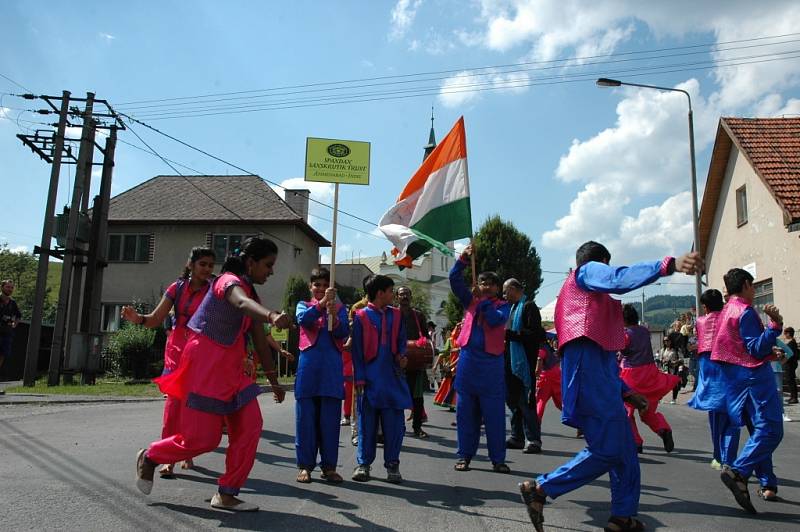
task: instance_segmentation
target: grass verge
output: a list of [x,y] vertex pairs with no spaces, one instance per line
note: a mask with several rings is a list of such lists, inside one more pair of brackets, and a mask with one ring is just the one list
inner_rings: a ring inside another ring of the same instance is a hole
[[[48,386],[46,379],[38,379],[33,387],[16,386],[4,389],[7,394],[17,393],[26,394],[69,395],[124,397],[162,397],[161,393],[153,382],[129,381],[106,379],[97,379],[96,385],[82,385],[78,384],[72,385]],[[294,383],[294,377],[284,377],[279,379],[281,384],[290,385]],[[266,384],[265,379],[259,379],[259,384]]]

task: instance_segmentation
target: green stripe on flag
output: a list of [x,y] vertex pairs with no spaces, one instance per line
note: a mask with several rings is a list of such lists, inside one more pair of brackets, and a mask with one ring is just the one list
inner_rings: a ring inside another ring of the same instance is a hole
[[405,252],[415,258],[434,246],[444,253],[452,256],[453,252],[445,244],[446,242],[472,236],[470,197],[465,197],[450,203],[434,208],[410,228],[419,238],[430,244],[417,255],[412,254],[412,250],[418,242],[411,244]]

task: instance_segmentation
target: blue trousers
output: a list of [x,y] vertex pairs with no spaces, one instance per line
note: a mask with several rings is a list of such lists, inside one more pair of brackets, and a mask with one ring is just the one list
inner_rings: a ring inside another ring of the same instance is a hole
[[[765,487],[769,487],[776,491],[778,486],[778,481],[773,469],[772,456],[770,452],[769,456],[754,465],[753,470],[753,474],[758,478],[760,486]],[[736,434],[731,447],[730,455],[732,460],[736,458],[738,450],[739,438],[739,431],[736,427]],[[755,427],[749,418],[745,418],[744,421],[749,433],[752,437],[755,431]]]
[[366,394],[357,398],[358,420],[358,445],[356,455],[356,460],[359,465],[371,465],[376,457],[377,444],[376,440],[378,419],[382,425],[384,441],[384,467],[389,467],[398,465],[405,430],[404,409],[387,408],[377,409],[370,404]]
[[708,413],[710,430],[713,448],[713,456],[715,460],[721,464],[730,465],[735,459],[738,452],[740,433],[740,429],[731,423],[727,412],[721,412],[709,411]]
[[458,445],[457,454],[461,459],[470,460],[476,455],[478,449],[481,431],[481,420],[484,424],[489,458],[493,464],[505,463],[506,454],[505,433],[505,407],[504,396],[487,396],[458,392],[457,396],[456,414],[457,424],[457,441]]
[[328,397],[297,398],[295,403],[296,417],[296,457],[298,468],[313,470],[317,462],[318,453],[320,458],[319,466],[324,470],[335,469],[338,461],[338,451],[340,430],[339,417],[342,401],[336,398]]
[[755,474],[763,486],[777,487],[777,479],[773,473],[772,454],[781,442],[783,435],[783,427],[781,398],[776,388],[774,374],[768,363],[755,368],[748,368],[730,364],[722,364],[722,373],[728,392],[728,413],[733,424],[747,426],[750,436],[742,450],[731,464],[731,468],[746,478]]
[[611,490],[611,515],[622,517],[637,515],[640,492],[640,470],[636,447],[622,399],[622,385],[616,360],[616,353],[603,351],[599,345],[589,339],[579,339],[566,344],[562,351],[562,421],[583,431],[587,446],[571,460],[553,472],[538,477],[537,481],[549,497],[556,498],[591,482],[605,473],[609,474]]

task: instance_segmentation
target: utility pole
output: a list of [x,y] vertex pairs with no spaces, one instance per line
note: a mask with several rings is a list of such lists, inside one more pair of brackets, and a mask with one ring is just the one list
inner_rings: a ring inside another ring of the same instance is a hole
[[[94,93],[87,93],[80,147],[69,214],[66,243],[63,261],[61,283],[55,324],[53,334],[48,373],[48,386],[55,386],[59,384],[61,359],[64,343],[69,343],[71,331],[65,330],[68,323],[67,312],[70,307],[77,308],[80,302],[75,298],[70,302],[70,291],[77,248],[77,234],[79,219],[80,204],[84,191],[86,177],[87,159],[91,160],[90,152],[94,151],[94,119],[92,115],[94,99]],[[91,176],[91,164],[87,173]]]
[[[91,266],[85,273],[93,288],[83,297],[84,305],[90,305],[89,317],[82,327],[99,336],[100,322],[100,293],[102,286],[102,272],[94,271],[105,266],[107,219],[115,145],[118,130],[126,128],[106,100],[96,100],[93,93],[87,93],[87,98],[74,98],[69,91],[63,91],[62,96],[52,96],[28,94],[20,95],[27,100],[43,100],[50,108],[38,110],[37,114],[59,114],[59,122],[52,124],[57,131],[36,130],[35,134],[17,134],[18,139],[52,166],[43,226],[41,246],[36,246],[33,252],[39,254],[36,291],[26,353],[24,384],[32,387],[35,383],[40,347],[47,274],[50,256],[63,260],[62,276],[52,342],[50,349],[48,385],[59,385],[64,345],[68,351],[81,314],[81,300],[84,272],[81,267],[87,264]],[[62,229],[56,230],[55,206],[61,164],[76,164],[76,177],[71,199],[66,232]],[[99,214],[92,214],[97,227],[92,226],[92,247],[88,252],[84,249],[89,240],[86,212],[88,208],[94,152],[95,147],[105,155],[100,198],[95,205]],[[66,138],[66,128],[74,126],[69,120],[70,115],[81,117],[83,121],[78,158],[74,157],[72,143],[80,139]],[[71,364],[73,369],[86,369],[84,349],[91,350],[91,344],[85,341],[80,347],[76,364]],[[104,149],[95,142],[96,129],[111,130]],[[52,237],[65,238],[64,247],[51,248]],[[93,107],[98,104],[105,105],[107,112],[95,112]],[[85,102],[84,111],[76,107],[70,108],[70,103]],[[111,124],[103,123],[99,119],[110,119]],[[83,257],[90,257],[85,264]]]
[[111,191],[111,183],[114,164],[114,157],[117,138],[117,126],[112,126],[105,145],[102,174],[99,194],[95,198],[92,211],[91,232],[88,256],[82,309],[81,330],[87,332],[86,346],[89,350],[86,363],[86,368],[82,374],[82,384],[94,381],[94,374],[97,368],[97,361],[95,355],[99,355],[98,351],[99,347],[101,322],[101,297],[104,269],[107,264],[107,248],[108,214]]
[[50,247],[52,238],[55,209],[65,137],[71,92],[65,90],[62,94],[58,121],[56,131],[53,137],[53,149],[51,165],[51,172],[39,253],[36,288],[27,345],[23,379],[24,386],[31,386],[35,384],[41,336],[41,324],[43,317],[44,301],[46,294],[46,287],[47,275],[51,253]]
[[642,291],[642,300],[641,304],[642,314],[642,322],[646,324],[645,315],[645,292],[643,288]]

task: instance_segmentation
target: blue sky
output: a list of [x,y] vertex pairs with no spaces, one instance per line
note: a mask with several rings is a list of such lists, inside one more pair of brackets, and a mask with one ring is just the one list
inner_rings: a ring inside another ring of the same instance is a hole
[[[685,250],[692,244],[685,98],[681,94],[596,88],[590,74],[649,65],[652,73],[620,79],[686,89],[693,97],[701,192],[719,116],[777,116],[800,113],[798,61],[790,52],[800,48],[799,35],[741,43],[746,39],[791,34],[800,26],[800,6],[790,1],[727,1],[650,3],[630,1],[518,0],[404,0],[365,2],[256,2],[168,1],[131,3],[87,2],[81,10],[63,3],[5,2],[0,23],[0,73],[37,94],[58,94],[66,88],[79,97],[90,91],[162,130],[275,182],[300,186],[306,136],[362,140],[372,142],[372,185],[342,187],[341,209],[377,222],[419,164],[428,135],[430,108],[435,106],[437,139],[441,139],[461,114],[466,120],[474,226],[496,212],[533,238],[547,271],[566,271],[576,246],[589,238],[607,242],[617,263],[655,258]],[[443,71],[420,85],[385,86],[384,91],[424,85],[431,93],[421,97],[255,112],[163,119],[166,108],[135,109],[129,102],[273,88],[314,83]],[[21,145],[15,134],[47,118],[21,111],[39,106],[5,94],[0,102],[0,168],[4,189],[4,217],[0,239],[14,248],[32,248],[39,240],[50,168]],[[113,192],[119,193],[158,174],[174,173],[157,158],[124,144],[118,146]],[[135,130],[162,155],[208,174],[240,173],[136,125]],[[391,246],[368,225],[343,215],[341,221],[364,232],[340,229],[339,257],[377,255]],[[538,299],[542,305],[554,297],[564,275],[547,273]],[[312,224],[329,236],[331,210],[312,206]],[[528,86],[544,76],[587,75],[584,81]],[[647,294],[691,291],[689,284],[652,287]],[[329,204],[333,198],[329,187],[314,185],[313,196]],[[0,76],[0,94],[26,91]],[[64,170],[58,202],[59,210],[65,201],[70,170]],[[480,92],[449,92],[477,83],[498,89]],[[589,63],[647,56],[649,61],[595,65]],[[644,54],[638,52],[713,43],[734,43]],[[526,67],[474,70],[479,67],[524,63]],[[714,61],[716,68],[697,68],[684,63]],[[129,131],[121,140],[141,145]]]

